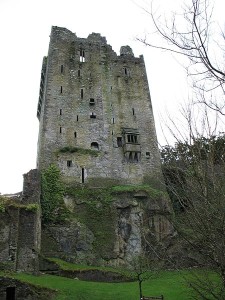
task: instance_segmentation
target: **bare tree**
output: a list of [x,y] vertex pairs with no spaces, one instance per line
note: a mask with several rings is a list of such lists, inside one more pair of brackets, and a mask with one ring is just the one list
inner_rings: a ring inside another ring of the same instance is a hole
[[[172,222],[184,247],[189,258],[192,258],[197,264],[203,268],[203,272],[194,272],[192,278],[187,279],[190,287],[194,290],[194,299],[225,299],[225,208],[225,184],[224,180],[225,172],[225,135],[213,136],[209,130],[209,136],[199,134],[198,129],[189,112],[186,119],[189,127],[188,134],[177,139],[176,146],[166,146],[161,150],[163,165],[163,170],[168,192],[174,204],[175,216]],[[205,130],[207,121],[203,122]],[[206,121],[208,116],[205,116]]]
[[132,277],[136,279],[134,280],[137,280],[139,288],[139,296],[140,300],[144,299],[143,298],[143,294],[142,285],[143,281],[144,281],[155,278],[158,276],[159,272],[159,267],[156,266],[156,262],[155,260],[151,260],[148,258],[143,254],[135,256],[130,263],[130,267],[132,272]]
[[203,103],[212,109],[218,111],[220,114],[225,115],[225,104],[224,100],[225,86],[225,65],[224,61],[225,49],[225,31],[220,30],[218,35],[215,34],[216,26],[212,19],[213,8],[209,4],[209,0],[187,0],[184,5],[182,13],[173,13],[169,22],[167,19],[162,20],[162,17],[157,15],[157,11],[153,9],[153,4],[150,10],[143,8],[150,16],[156,30],[162,39],[160,44],[151,43],[147,37],[142,38],[138,38],[138,40],[151,47],[169,51],[177,55],[183,56],[189,60],[186,66],[187,74],[193,79],[193,88],[199,92],[195,96],[195,100],[199,103]]

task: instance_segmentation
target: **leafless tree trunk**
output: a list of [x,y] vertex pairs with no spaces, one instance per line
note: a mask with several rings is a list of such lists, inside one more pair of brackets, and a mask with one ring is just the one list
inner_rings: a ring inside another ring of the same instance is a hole
[[[199,265],[205,269],[199,273],[194,272],[193,280],[188,279],[190,285],[194,291],[196,296],[194,299],[225,299],[225,180],[225,135],[216,137],[211,135],[211,131],[208,132],[208,136],[204,136],[198,133],[198,127],[193,119],[190,110],[186,117],[189,129],[185,139],[177,138],[177,143],[174,148],[167,146],[162,153],[164,158],[163,167],[168,191],[174,203],[178,204],[178,208],[172,221],[175,228],[182,239],[190,248]],[[215,280],[215,276],[207,272],[207,270],[214,270],[218,277]],[[202,123],[207,125],[207,121],[203,120]],[[206,113],[205,119],[209,118]],[[204,132],[206,135],[206,126]]]

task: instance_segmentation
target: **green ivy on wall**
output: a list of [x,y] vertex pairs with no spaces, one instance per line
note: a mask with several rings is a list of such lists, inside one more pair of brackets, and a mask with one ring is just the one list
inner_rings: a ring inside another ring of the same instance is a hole
[[64,205],[63,197],[64,193],[64,185],[61,180],[60,170],[53,164],[46,169],[42,172],[41,177],[41,199],[42,217],[42,221],[44,224],[49,223],[58,223],[65,219],[67,211]]

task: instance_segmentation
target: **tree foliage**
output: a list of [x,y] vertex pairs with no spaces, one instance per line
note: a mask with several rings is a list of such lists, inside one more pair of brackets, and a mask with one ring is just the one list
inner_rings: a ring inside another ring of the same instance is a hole
[[[215,281],[210,283],[204,281],[202,275],[198,281],[192,282],[192,286],[198,296],[196,299],[225,299],[225,259],[224,255],[225,251],[225,184],[224,180],[225,172],[225,136],[217,137],[213,136],[208,138],[200,138],[193,140],[192,144],[179,142],[174,147],[166,146],[162,150],[163,171],[168,191],[174,205],[176,218],[172,221],[179,235],[191,246],[195,254],[196,260],[201,266],[210,267],[219,274],[221,281],[221,285],[215,285]],[[206,296],[210,294],[210,297]]]

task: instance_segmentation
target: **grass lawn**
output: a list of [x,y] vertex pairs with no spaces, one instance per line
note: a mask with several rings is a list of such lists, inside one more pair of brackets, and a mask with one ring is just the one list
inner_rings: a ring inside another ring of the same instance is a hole
[[[46,275],[34,276],[21,273],[13,276],[14,278],[31,283],[41,286],[54,289],[59,291],[56,300],[133,300],[139,300],[139,291],[137,282],[117,283],[109,283],[91,282],[50,275]],[[186,300],[190,299],[188,296],[188,290],[183,281],[183,277],[188,271],[164,271],[156,278],[149,280],[143,281],[143,294],[147,296],[155,296],[164,295],[165,300]]]

